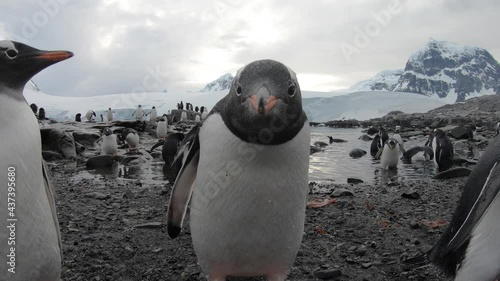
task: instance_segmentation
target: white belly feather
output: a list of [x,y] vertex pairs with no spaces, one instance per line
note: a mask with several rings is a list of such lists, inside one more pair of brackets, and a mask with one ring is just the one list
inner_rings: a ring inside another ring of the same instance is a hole
[[191,205],[190,221],[193,243],[200,264],[204,272],[224,272],[228,275],[266,275],[273,272],[286,272],[292,265],[302,240],[304,225],[306,203],[308,191],[308,176],[310,129],[307,123],[294,139],[284,144],[267,146],[251,144],[242,141],[229,131],[218,114],[213,114],[205,122],[200,131],[200,157]]
[[[0,180],[2,187],[0,191],[0,197],[3,201],[0,205],[0,217],[6,222],[0,229],[1,252],[2,260],[0,264],[1,276],[8,276],[7,280],[58,281],[61,270],[61,260],[56,229],[45,189],[42,172],[41,140],[39,128],[35,117],[29,106],[23,101],[19,101],[2,94],[0,98],[0,118],[1,122],[0,131],[2,138],[2,149],[0,149]],[[8,188],[8,167],[15,167],[15,215],[18,220],[15,224],[16,242],[15,246],[16,264],[16,274],[11,274],[7,272],[6,256],[10,247],[7,242],[7,238],[10,233],[6,226],[10,211],[7,207]]]

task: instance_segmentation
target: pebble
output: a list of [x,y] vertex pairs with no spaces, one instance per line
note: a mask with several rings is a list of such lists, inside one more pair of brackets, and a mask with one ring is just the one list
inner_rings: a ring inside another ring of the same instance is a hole
[[420,198],[420,194],[416,192],[411,192],[409,193],[403,193],[401,196],[401,197],[409,199],[418,199]]
[[339,189],[335,189],[331,194],[330,196],[333,197],[353,196],[354,196],[353,192],[349,190],[340,188]]
[[323,270],[315,271],[314,274],[318,279],[325,280],[334,280],[341,276],[342,274],[341,270],[339,269],[330,269],[328,270]]

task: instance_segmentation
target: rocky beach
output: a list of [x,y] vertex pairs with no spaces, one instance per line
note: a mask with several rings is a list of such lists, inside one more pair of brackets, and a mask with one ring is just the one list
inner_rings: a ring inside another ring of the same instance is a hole
[[[156,143],[154,131],[149,124],[131,122],[99,123],[57,122],[42,121],[41,128],[44,157],[48,162],[54,188],[63,243],[63,280],[206,280],[197,263],[189,232],[189,213],[179,238],[171,240],[166,233],[166,212],[172,182],[161,173],[161,168],[153,169],[147,167],[163,167],[160,147],[150,154],[149,149]],[[450,280],[433,267],[411,268],[403,264],[404,260],[426,251],[437,241],[449,222],[466,178],[438,180],[429,177],[416,180],[375,183],[344,184],[326,181],[309,183],[309,206],[307,210],[303,243],[287,280]],[[489,140],[495,136],[496,112],[500,107],[499,96],[488,96],[469,100],[452,108],[447,106],[422,115],[420,119],[403,113],[393,113],[382,118],[361,122],[360,126],[401,126],[403,139],[416,136],[424,138],[432,125],[445,128],[455,145],[471,152],[461,156],[471,169],[480,157]],[[87,160],[99,155],[99,138],[104,127],[111,127],[117,134],[127,127],[138,129],[141,138],[140,151],[128,154],[123,147],[105,177],[86,169]],[[472,124],[477,126],[476,140],[461,139],[460,128]],[[173,125],[173,131],[186,132],[192,123]],[[142,180],[137,175],[152,173],[153,180]],[[333,121],[324,125],[343,124],[348,121]],[[231,280],[264,280],[256,278]]]

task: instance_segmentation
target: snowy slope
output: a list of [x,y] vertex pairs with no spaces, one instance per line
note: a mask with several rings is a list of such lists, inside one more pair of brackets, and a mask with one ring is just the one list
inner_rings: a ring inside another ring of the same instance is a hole
[[[90,109],[95,111],[99,120],[99,115],[104,114],[109,106],[116,112],[116,119],[125,120],[132,120],[132,113],[139,103],[148,113],[152,106],[156,107],[159,114],[168,113],[169,110],[175,109],[178,102],[182,101],[191,103],[195,106],[204,106],[210,109],[222,98],[227,94],[228,90],[216,92],[194,92],[178,94],[172,93],[120,94],[89,97],[63,97],[47,95],[39,90],[29,83],[24,92],[28,104],[34,103],[45,109],[47,117],[58,121],[73,120],[76,113],[84,114]],[[415,112],[424,112],[446,104],[442,100],[425,96],[406,93],[386,92],[359,92],[346,95],[321,98],[303,98],[303,107],[310,121],[326,121],[345,118],[355,118],[359,120],[364,120],[382,116],[393,110],[400,110],[408,113]],[[306,96],[312,96],[316,93],[302,92]]]
[[408,113],[425,112],[446,104],[445,102],[439,99],[418,95],[408,93],[380,91],[375,92],[371,91],[365,92],[358,92],[340,96],[336,96],[328,98],[315,98],[303,99],[303,106],[309,120],[318,122],[343,119],[348,119],[367,120],[371,118],[382,117],[391,111],[398,110]]
[[350,92],[373,91],[392,91],[403,73],[403,69],[398,69],[396,70],[385,70],[378,73],[372,78],[368,80],[363,80],[352,86],[349,89]]
[[203,89],[200,90],[200,92],[217,92],[227,90],[229,90],[232,82],[234,78],[233,74],[227,73],[222,76],[206,85]]

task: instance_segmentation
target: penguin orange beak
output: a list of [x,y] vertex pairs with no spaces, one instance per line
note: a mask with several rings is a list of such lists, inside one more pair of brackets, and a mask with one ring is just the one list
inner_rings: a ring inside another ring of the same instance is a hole
[[40,54],[34,57],[36,58],[44,60],[53,62],[57,62],[68,59],[69,58],[73,56],[73,53],[68,51],[45,51]]
[[276,104],[278,99],[275,96],[271,95],[266,99],[262,97],[259,98],[257,95],[253,95],[249,97],[252,107],[260,114],[264,114],[268,112],[273,109]]

